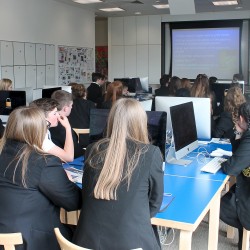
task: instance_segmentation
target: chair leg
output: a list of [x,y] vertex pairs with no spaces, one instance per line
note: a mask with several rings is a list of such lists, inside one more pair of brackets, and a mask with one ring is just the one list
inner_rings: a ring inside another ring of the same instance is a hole
[[250,231],[247,231],[244,227],[243,231],[243,235],[242,246],[242,250],[249,250],[249,241]]

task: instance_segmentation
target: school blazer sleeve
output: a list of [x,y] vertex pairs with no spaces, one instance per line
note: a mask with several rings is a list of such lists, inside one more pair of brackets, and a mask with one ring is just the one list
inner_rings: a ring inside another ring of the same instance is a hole
[[42,193],[52,201],[56,206],[61,207],[68,211],[71,211],[79,209],[81,205],[81,189],[77,187],[77,185],[69,180],[63,168],[59,161],[47,160],[49,161],[46,167],[43,168],[39,184],[39,188]]
[[227,162],[222,163],[222,169],[226,174],[236,176],[240,174],[242,170],[250,166],[250,132],[246,132],[248,133],[243,134],[238,147],[231,157],[226,161]]
[[162,168],[163,161],[162,158],[161,153],[158,147],[155,147],[155,150],[153,151],[152,158],[152,163],[150,168],[149,189],[149,198],[150,212],[150,216],[153,217],[159,212],[163,197],[164,187],[163,182],[163,178],[164,174]]

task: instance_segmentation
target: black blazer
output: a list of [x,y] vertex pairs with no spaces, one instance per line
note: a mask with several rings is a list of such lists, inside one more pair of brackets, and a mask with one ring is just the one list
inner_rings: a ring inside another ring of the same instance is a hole
[[[141,155],[138,165],[133,172],[131,182],[128,191],[126,182],[122,182],[117,191],[117,200],[100,200],[93,198],[93,191],[98,177],[102,168],[102,163],[94,169],[86,164],[83,179],[83,188],[82,195],[83,199],[82,208],[76,231],[72,241],[76,244],[90,249],[109,250],[127,250],[141,247],[144,250],[156,250],[160,249],[151,225],[150,218],[154,216],[159,210],[161,205],[163,194],[163,182],[162,157],[159,148],[152,145],[148,145],[148,151]],[[130,153],[134,153],[134,142],[129,141],[128,146]],[[88,156],[90,150],[93,145],[92,143],[86,150],[86,156]]]
[[8,140],[0,156],[0,199],[1,203],[0,208],[0,233],[6,233],[21,232],[23,237],[24,245],[16,246],[16,250],[43,250],[47,249],[56,250],[60,249],[53,231],[55,227],[59,227],[65,237],[70,239],[70,230],[60,222],[60,206],[69,211],[78,210],[81,202],[81,192],[77,186],[69,180],[65,172],[62,167],[60,159],[50,155],[44,156],[33,151],[30,156],[27,167],[26,180],[27,188],[22,185],[20,165],[15,169],[16,161],[13,161],[14,157],[24,144],[13,140]]
[[235,137],[234,132],[233,127],[234,129],[234,124],[232,120],[232,116],[230,112],[225,111],[221,113],[220,118],[217,119],[215,126],[212,130],[212,137],[219,138],[226,138],[231,139]]
[[169,94],[169,88],[166,86],[161,86],[160,88],[156,89],[155,90],[155,96],[168,96]]
[[236,204],[238,216],[240,221],[244,228],[250,231],[250,218],[249,214],[250,208],[250,198],[249,200],[250,194],[250,131],[248,130],[243,134],[237,149],[233,154],[226,162],[222,163],[222,168],[223,172],[229,175],[236,176],[236,185],[232,187],[232,191],[235,187]]
[[[54,144],[63,149],[64,147],[66,135],[66,131],[64,127],[60,124],[62,123],[57,123],[59,124],[55,127],[50,128],[49,130],[51,134],[51,139]],[[74,146],[74,158],[76,158],[84,155],[84,153],[83,146],[78,143],[78,137],[74,130],[72,128],[72,135]]]
[[[73,106],[70,114],[68,117],[68,119],[70,123],[72,128],[79,128],[86,129],[90,128],[90,110],[94,108],[95,108],[95,104],[91,101],[80,98],[77,98],[73,100]],[[87,147],[87,146],[89,143],[89,135],[80,135],[79,140],[79,144],[83,147]]]
[[95,83],[91,83],[89,87],[87,89],[87,99],[97,104],[97,106],[101,105],[102,101],[103,103],[102,87]]

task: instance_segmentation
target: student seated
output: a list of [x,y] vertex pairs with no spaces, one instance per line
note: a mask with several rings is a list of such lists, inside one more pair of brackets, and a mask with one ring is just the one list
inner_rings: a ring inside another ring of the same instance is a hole
[[161,77],[160,82],[160,88],[156,89],[155,90],[155,96],[168,96],[169,94],[169,90],[168,86],[170,78],[170,76],[165,74]]
[[43,250],[47,249],[60,250],[53,228],[59,227],[64,236],[70,240],[72,235],[71,230],[60,222],[60,209],[61,207],[68,211],[76,210],[80,208],[81,200],[81,191],[75,184],[70,181],[62,167],[60,159],[44,152],[42,148],[43,142],[47,132],[47,123],[44,113],[39,109],[35,107],[22,107],[14,110],[10,115],[6,126],[5,133],[0,143],[0,198],[1,202],[0,211],[0,233],[7,233],[22,232],[23,244],[17,247],[18,250]]
[[[48,130],[44,139],[43,145],[42,147],[44,151],[50,154],[54,155],[58,157],[63,161],[68,162],[70,162],[74,160],[74,146],[72,136],[72,132],[71,127],[66,116],[60,116],[58,113],[57,107],[59,104],[56,100],[49,98],[40,98],[30,103],[30,106],[40,108],[44,113],[46,118]],[[51,135],[49,129],[51,127],[56,127],[58,124],[58,120],[65,129],[66,133],[64,147],[62,148],[59,147],[54,144],[51,139]]]
[[222,168],[223,172],[227,174],[232,176],[236,176],[236,184],[231,187],[229,191],[223,196],[221,200],[220,215],[220,219],[227,224],[234,227],[238,228],[239,236],[238,249],[241,249],[242,245],[243,227],[248,230],[250,230],[250,219],[249,215],[250,207],[250,201],[249,197],[250,189],[250,149],[250,103],[246,102],[241,105],[239,109],[238,118],[235,131],[236,135],[236,141],[232,156],[226,162],[222,163]]
[[225,95],[224,104],[224,110],[216,121],[215,127],[212,130],[212,137],[221,138],[227,138],[231,140],[232,141],[233,140],[235,136],[234,132],[234,128],[238,118],[238,110],[241,104],[245,102],[246,101],[244,96],[240,87],[233,87],[228,90],[226,97]]
[[121,81],[115,81],[111,83],[110,83],[107,88],[107,92],[106,93],[104,102],[101,104],[101,108],[104,109],[111,109],[112,105],[119,99],[122,98],[123,94],[123,85]]
[[11,80],[7,78],[4,78],[0,80],[0,90],[9,90],[7,91],[12,90],[12,81]]
[[[94,108],[95,108],[95,104],[91,101],[90,100],[86,100],[86,90],[83,84],[75,84],[70,86],[72,86],[73,105],[71,111],[71,112],[68,117],[68,119],[72,128],[89,129],[90,127],[90,110]],[[79,144],[84,148],[86,148],[89,143],[89,135],[85,134],[80,134],[79,139]]]
[[83,195],[82,208],[75,235],[74,234],[73,241],[77,245],[92,249],[128,249],[141,248],[144,250],[161,249],[156,236],[153,231],[150,218],[156,215],[160,208],[163,196],[163,185],[162,156],[158,147],[149,144],[147,126],[147,116],[140,103],[134,99],[126,98],[122,98],[114,103],[109,114],[106,138],[88,146],[86,152],[85,169],[83,179]]
[[[58,90],[54,92],[53,93],[51,97],[51,98],[57,101],[59,104],[57,107],[58,113],[60,117],[67,117],[70,115],[72,108],[73,101],[72,98],[72,94],[66,91],[62,90]],[[60,123],[55,127],[50,127],[49,132],[50,130],[52,141],[59,147],[63,149],[65,144],[66,132],[66,130],[64,126]],[[78,137],[74,130],[72,129],[71,128],[71,132],[74,145],[74,158],[76,158],[80,156],[83,156],[84,152],[83,147],[78,141]]]

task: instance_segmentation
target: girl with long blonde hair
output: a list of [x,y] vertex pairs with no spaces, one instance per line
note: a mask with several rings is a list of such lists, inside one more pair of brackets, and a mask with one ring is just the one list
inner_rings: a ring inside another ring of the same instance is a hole
[[44,112],[35,107],[22,107],[12,111],[8,120],[3,137],[0,142],[0,198],[1,202],[0,211],[0,233],[21,232],[24,243],[19,250],[40,250],[49,249],[58,250],[60,249],[53,231],[58,226],[68,240],[72,237],[71,230],[60,222],[60,208],[62,207],[68,211],[72,211],[80,208],[81,198],[80,189],[73,183],[68,178],[62,167],[60,159],[44,152],[42,148],[43,143],[47,130],[47,123],[45,117]]
[[[86,159],[83,180],[83,197],[82,210],[76,232],[73,241],[78,245],[87,247],[93,249],[97,249],[99,245],[104,249],[131,249],[140,247],[145,250],[160,249],[157,238],[152,229],[150,218],[158,212],[161,204],[163,192],[163,182],[162,157],[159,148],[149,144],[147,128],[147,116],[140,103],[133,99],[122,98],[115,102],[111,109],[108,120],[107,130],[107,134],[105,138],[89,146],[86,152]],[[85,237],[82,237],[84,231]],[[112,239],[116,239],[115,243]]]

